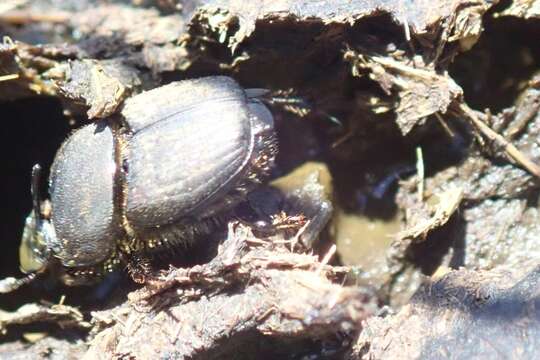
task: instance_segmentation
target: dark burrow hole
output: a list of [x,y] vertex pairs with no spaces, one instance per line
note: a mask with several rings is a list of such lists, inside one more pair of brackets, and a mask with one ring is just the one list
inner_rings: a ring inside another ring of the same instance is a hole
[[31,169],[34,164],[39,163],[43,168],[40,185],[40,190],[42,197],[47,197],[47,188],[46,184],[50,165],[58,148],[70,131],[67,119],[63,116],[61,104],[57,100],[50,98],[30,98],[24,100],[2,103],[0,107],[0,116],[3,120],[3,135],[0,143],[1,151],[2,176],[0,178],[0,194],[3,204],[1,211],[0,234],[4,247],[0,257],[0,276],[15,275],[18,271],[18,248],[24,225],[25,219],[31,209],[31,196],[30,191]]
[[463,88],[465,99],[470,106],[481,111],[488,108],[494,113],[513,105],[516,99],[540,66],[540,47],[537,42],[540,37],[540,21],[531,19],[525,20],[512,17],[493,17],[493,13],[489,12],[485,17],[484,25],[485,29],[478,42],[471,50],[458,56],[449,68],[450,76]]
[[264,335],[259,332],[250,330],[239,333],[234,336],[234,341],[222,342],[222,345],[200,355],[202,356],[195,355],[193,360],[214,359],[227,359],[231,358],[237,360],[252,359],[254,354],[258,354],[257,359],[263,360],[284,359],[294,360],[317,359],[333,360],[343,359],[346,355],[347,344],[352,340],[343,333],[338,332],[335,334],[322,339],[313,338],[299,339],[294,339]]

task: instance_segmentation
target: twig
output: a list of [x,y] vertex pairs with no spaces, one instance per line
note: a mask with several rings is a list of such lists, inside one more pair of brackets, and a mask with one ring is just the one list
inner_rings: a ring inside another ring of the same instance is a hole
[[316,273],[317,274],[319,274],[324,266],[327,265],[330,260],[336,252],[337,248],[336,244],[333,244],[323,258],[317,268]]
[[533,175],[540,178],[540,167],[532,161],[511,143],[502,136],[493,130],[479,118],[482,114],[469,108],[466,104],[462,103],[459,106],[460,114],[464,116],[471,124],[485,136],[492,141],[503,148],[504,152],[512,159]]
[[0,21],[6,23],[16,25],[20,25],[37,22],[56,23],[66,23],[72,15],[71,13],[62,11],[56,11],[48,13],[41,13],[25,10],[10,10],[0,14]]
[[425,174],[425,170],[423,156],[422,148],[417,146],[416,151],[416,155],[417,159],[416,163],[416,167],[418,179],[418,195],[419,203],[423,201]]
[[436,118],[439,122],[443,128],[448,134],[451,138],[453,138],[455,137],[455,133],[453,131],[445,121],[439,112],[435,112],[434,114]]
[[349,140],[354,136],[354,132],[352,129],[348,129],[345,133],[345,134],[341,136],[331,144],[331,148],[333,149],[336,148],[342,144]]
[[14,73],[16,74],[1,75],[0,78],[0,82],[12,80],[17,79],[19,78],[19,74]]

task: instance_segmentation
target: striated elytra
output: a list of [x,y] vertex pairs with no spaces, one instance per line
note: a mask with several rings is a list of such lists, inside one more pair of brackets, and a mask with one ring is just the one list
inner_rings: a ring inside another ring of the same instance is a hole
[[277,152],[272,114],[259,99],[260,90],[244,90],[232,78],[216,76],[172,83],[135,96],[128,100],[119,116],[88,125],[74,132],[59,149],[51,169],[49,182],[50,210],[44,215],[35,196],[34,212],[28,217],[21,247],[21,269],[27,273],[40,273],[54,266],[60,269],[61,279],[69,285],[84,283],[97,278],[137,255],[145,255],[191,242],[210,231],[220,214],[235,205],[267,175]]

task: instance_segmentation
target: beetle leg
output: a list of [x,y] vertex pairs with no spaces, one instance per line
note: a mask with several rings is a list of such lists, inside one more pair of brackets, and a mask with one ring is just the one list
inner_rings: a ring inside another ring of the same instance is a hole
[[22,286],[23,286],[31,282],[36,278],[36,274],[35,273],[31,273],[22,278],[7,277],[7,278],[0,280],[0,293],[8,293],[16,290]]
[[127,264],[127,270],[133,281],[140,284],[144,284],[146,282],[154,276],[149,258],[141,254],[133,254],[130,258]]
[[32,168],[31,181],[31,187],[32,203],[34,212],[33,213],[35,218],[35,222],[39,227],[41,216],[40,199],[39,188],[39,184],[41,172],[41,167],[39,164],[35,164]]

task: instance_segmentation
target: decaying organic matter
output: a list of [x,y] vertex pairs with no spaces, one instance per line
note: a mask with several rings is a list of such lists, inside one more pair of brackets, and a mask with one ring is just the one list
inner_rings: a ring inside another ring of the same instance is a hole
[[[502,267],[498,270],[482,271],[459,270],[450,272],[439,279],[426,281],[412,298],[411,303],[403,307],[398,313],[382,318],[375,317],[367,321],[364,331],[353,348],[350,359],[415,358],[429,359],[446,358],[535,358],[540,341],[540,315],[537,308],[540,268],[533,263],[526,263],[520,268],[510,268]],[[465,345],[464,339],[471,343]]]
[[[314,341],[333,341],[338,332],[349,333],[360,326],[362,320],[373,314],[377,310],[376,298],[372,292],[359,288],[344,288],[330,281],[344,275],[343,270],[318,262],[315,256],[292,253],[286,244],[254,237],[247,227],[231,222],[227,238],[221,246],[216,257],[210,263],[187,269],[174,269],[161,276],[156,284],[131,294],[129,303],[102,314],[97,314],[97,327],[103,322],[109,327],[111,321],[115,325],[99,333],[92,342],[87,354],[88,358],[124,354],[138,358],[173,357],[192,357],[203,352],[207,358],[235,357],[241,344],[248,346],[257,341],[258,350],[276,356],[284,356],[283,350],[271,348],[272,338],[289,338],[290,346],[298,346],[293,342]],[[241,287],[243,291],[235,292],[231,288]],[[226,339],[229,344],[217,345]],[[137,309],[130,312],[125,306]],[[166,307],[167,311],[158,311]]]
[[22,358],[48,357],[65,358],[69,352],[88,358],[331,358],[374,359],[398,356],[402,358],[538,357],[538,270],[540,255],[540,158],[539,23],[538,1],[426,0],[298,1],[174,0],[104,1],[8,0],[0,4],[0,28],[4,36],[0,48],[0,110],[7,135],[1,146],[7,173],[17,173],[16,181],[0,177],[4,210],[0,231],[7,250],[0,261],[0,277],[17,276],[16,250],[24,216],[30,208],[28,185],[31,165],[41,161],[47,169],[54,151],[69,131],[94,121],[95,125],[129,109],[129,99],[137,94],[178,80],[225,75],[265,96],[273,114],[280,151],[269,183],[248,194],[223,225],[208,234],[205,245],[139,264],[145,274],[145,285],[137,286],[121,277],[106,278],[101,287],[77,290],[49,286],[22,288],[10,297],[0,294],[0,328],[5,334],[0,340],[0,355]]

